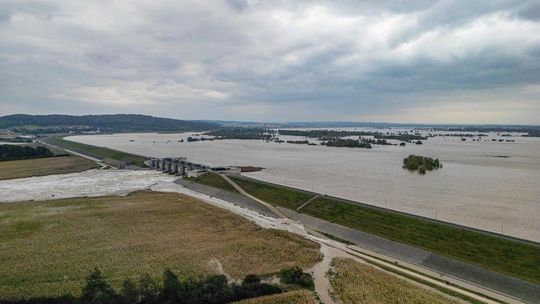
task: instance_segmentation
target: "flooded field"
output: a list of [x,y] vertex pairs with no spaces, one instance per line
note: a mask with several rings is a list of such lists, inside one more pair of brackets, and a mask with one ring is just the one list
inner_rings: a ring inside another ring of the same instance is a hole
[[[425,141],[423,145],[408,144],[404,147],[396,146],[375,146],[371,149],[341,148],[267,142],[256,140],[225,140],[190,142],[185,141],[193,133],[171,134],[146,133],[142,134],[125,134],[74,136],[67,139],[83,143],[101,146],[153,157],[171,157],[184,156],[193,161],[213,165],[248,165],[265,167],[263,171],[246,174],[255,178],[346,198],[371,204],[532,240],[540,241],[540,144],[540,138],[512,137],[515,142],[506,142],[506,138],[491,134],[480,141],[462,140],[458,137],[435,137]],[[410,154],[418,154],[440,159],[444,167],[424,175],[409,172],[401,168],[402,159]],[[280,136],[282,140],[304,138]],[[493,142],[493,138],[505,140]]]

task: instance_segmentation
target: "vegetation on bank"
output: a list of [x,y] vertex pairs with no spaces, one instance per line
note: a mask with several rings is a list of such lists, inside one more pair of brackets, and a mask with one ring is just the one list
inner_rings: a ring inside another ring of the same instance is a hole
[[145,167],[144,162],[147,158],[143,156],[132,154],[108,148],[79,143],[67,140],[64,139],[58,136],[53,136],[46,139],[47,143],[67,149],[99,159],[103,159],[115,166],[122,164],[132,164],[141,167]]
[[91,169],[98,167],[94,163],[86,159],[76,156],[64,156],[62,157],[44,158],[10,161],[0,162],[0,180],[9,179],[56,174],[61,174],[85,171]]
[[332,260],[332,270],[329,275],[329,279],[334,293],[343,304],[367,303],[380,304],[390,303],[441,304],[455,304],[460,303],[432,290],[427,290],[415,284],[373,267],[347,258],[337,258]]
[[[540,283],[540,247],[532,244],[512,240],[455,226],[422,219],[414,216],[390,211],[325,196],[320,196],[302,208],[302,212],[321,219],[348,227],[421,248],[495,271],[526,280],[538,284]],[[315,195],[309,192],[241,177],[230,176],[234,181],[248,193],[271,204],[295,210]]]
[[421,156],[417,155],[409,155],[408,157],[403,159],[403,168],[407,169],[410,171],[417,171],[417,169],[420,174],[424,174],[428,171],[432,171],[433,169],[437,169],[442,168],[442,163],[438,159],[434,159],[430,157]]
[[226,190],[232,192],[238,192],[236,189],[218,174],[211,172],[207,173],[197,177],[195,177],[185,178],[188,180],[194,181],[194,182],[209,186]]
[[126,196],[63,199],[40,202],[22,202],[10,204],[0,204],[0,255],[2,259],[0,270],[0,299],[17,299],[33,297],[55,297],[70,293],[78,297],[89,269],[98,266],[114,290],[120,290],[124,279],[137,280],[141,274],[148,273],[154,280],[158,280],[163,269],[168,267],[183,280],[199,276],[226,273],[236,280],[254,273],[262,275],[278,273],[281,269],[297,265],[303,268],[312,267],[320,258],[319,245],[288,232],[270,229],[264,229],[249,221],[222,209],[211,206],[189,196],[173,193],[139,191]]
[[0,162],[5,161],[28,159],[40,158],[53,157],[54,155],[48,148],[41,146],[34,147],[8,144],[3,144],[5,145],[0,145]]

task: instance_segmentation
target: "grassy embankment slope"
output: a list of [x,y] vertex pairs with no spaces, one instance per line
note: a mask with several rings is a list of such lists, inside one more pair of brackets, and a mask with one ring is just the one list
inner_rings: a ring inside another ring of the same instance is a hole
[[124,152],[112,149],[79,143],[63,139],[59,136],[53,136],[46,139],[46,142],[51,144],[83,154],[100,159],[104,159],[104,161],[109,163],[115,166],[122,162],[131,162],[135,165],[140,167],[144,167],[144,162],[147,158],[143,156],[138,155]]
[[371,266],[360,263],[351,259],[341,258],[337,258],[332,261],[333,269],[329,276],[330,281],[335,295],[340,299],[343,304],[364,303],[382,304],[387,303],[446,304],[454,304],[461,303],[450,299],[436,292],[420,287],[415,284],[375,268]]
[[243,300],[235,303],[236,304],[314,304],[318,303],[315,299],[312,292],[305,290],[299,290],[287,292],[280,294],[266,296],[250,299]]
[[[351,228],[375,234],[388,239],[394,240],[473,264],[495,271],[523,279],[540,285],[540,246],[510,240],[449,225],[425,220],[411,216],[347,202],[329,197],[320,196],[301,209],[303,213]],[[314,196],[312,193],[244,178],[230,176],[235,182],[249,193],[269,203],[294,210]]]
[[125,278],[137,279],[146,272],[159,281],[165,268],[169,268],[181,277],[213,273],[219,273],[215,265],[218,260],[225,272],[238,279],[248,274],[265,274],[277,272],[282,268],[297,265],[303,268],[313,266],[320,257],[317,244],[286,232],[262,228],[227,211],[203,203],[189,196],[172,193],[148,192],[135,192],[125,197],[113,196],[108,197],[64,199],[42,202],[29,202],[0,204],[0,260],[0,299],[45,296],[56,296],[68,293],[78,295],[84,283],[84,277],[96,266],[100,268],[109,282],[117,289]]
[[215,173],[210,172],[195,178],[194,177],[188,178],[185,179],[190,180],[200,184],[222,189],[232,192],[238,192],[234,187],[222,178],[222,177]]
[[41,176],[53,174],[60,174],[78,172],[96,168],[96,165],[92,162],[83,158],[75,156],[64,156],[62,157],[55,157],[32,159],[0,162],[0,180],[37,176]]

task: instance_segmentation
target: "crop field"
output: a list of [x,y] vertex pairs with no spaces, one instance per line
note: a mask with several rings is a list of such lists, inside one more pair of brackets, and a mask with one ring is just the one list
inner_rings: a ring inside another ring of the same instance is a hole
[[46,141],[47,143],[68,149],[73,151],[91,156],[96,158],[103,159],[111,161],[114,166],[116,162],[131,162],[135,165],[141,167],[145,167],[144,162],[146,159],[146,157],[142,156],[119,151],[112,149],[79,143],[63,139],[59,137],[49,137]]
[[84,279],[94,267],[99,267],[106,278],[117,290],[124,279],[129,278],[137,280],[143,273],[147,273],[159,281],[164,269],[169,268],[181,278],[224,272],[237,279],[252,273],[260,275],[274,273],[285,267],[297,265],[304,268],[314,265],[320,258],[319,245],[286,232],[262,228],[225,210],[214,207],[182,194],[140,191],[124,197],[118,196],[66,199],[38,202],[0,204],[0,299],[15,299],[42,296],[56,296],[68,293],[79,295]]
[[237,304],[314,304],[318,303],[315,299],[312,292],[305,290],[299,290],[287,292],[280,294],[266,296],[235,302]]
[[252,180],[248,180],[233,176],[229,176],[233,181],[250,194],[271,204],[287,208],[294,210],[313,197],[314,195],[309,193],[295,190],[286,187],[282,187]]
[[[321,219],[355,229],[378,235],[385,238],[428,250],[437,253],[526,280],[540,285],[540,247],[534,245],[506,239],[456,227],[424,220],[415,217],[352,203],[328,197],[320,196],[302,208],[302,212]],[[285,207],[293,210],[314,196],[308,192],[248,179],[230,176],[236,183],[249,193],[272,204]]]
[[445,304],[455,304],[460,303],[432,290],[425,289],[413,283],[397,277],[368,265],[363,264],[347,258],[337,258],[332,261],[333,269],[329,276],[334,295],[344,304],[362,303],[381,304],[386,303]]
[[0,162],[0,180],[37,176],[78,172],[96,168],[96,165],[92,162],[83,158],[75,156],[64,156],[60,157],[54,157],[31,159]]
[[222,177],[215,173],[210,172],[208,173],[195,178],[188,178],[186,179],[191,180],[197,183],[203,184],[209,186],[226,190],[232,192],[237,192],[237,190],[225,180]]

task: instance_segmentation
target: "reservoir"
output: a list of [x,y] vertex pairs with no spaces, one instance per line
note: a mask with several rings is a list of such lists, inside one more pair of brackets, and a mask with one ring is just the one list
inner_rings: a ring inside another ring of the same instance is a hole
[[[165,134],[147,133],[72,136],[65,139],[88,144],[102,146],[150,157],[174,157],[183,156],[192,161],[214,166],[247,165],[265,167],[262,171],[245,174],[253,178],[345,198],[365,203],[536,241],[540,241],[540,138],[522,137],[517,134],[501,142],[498,134],[490,133],[480,141],[472,141],[469,137],[464,141],[459,137],[432,137],[418,145],[407,143],[405,147],[377,145],[370,149],[317,146],[269,142],[258,140],[223,140],[186,142],[188,136],[200,137],[193,133]],[[410,154],[414,154],[438,158],[443,164],[443,168],[422,175],[402,169],[402,160]],[[304,137],[280,136],[282,140],[302,140]],[[318,140],[309,138],[312,143]]]

